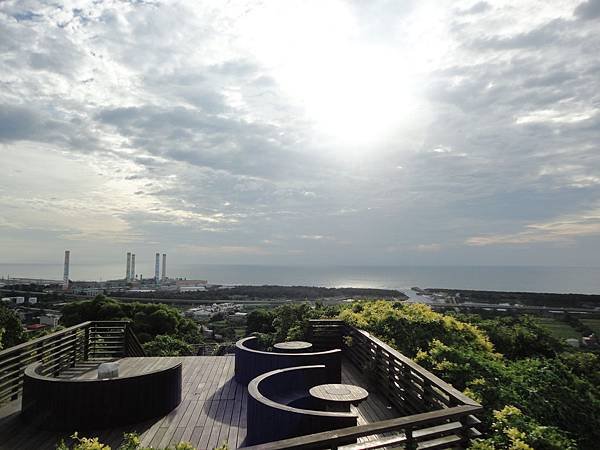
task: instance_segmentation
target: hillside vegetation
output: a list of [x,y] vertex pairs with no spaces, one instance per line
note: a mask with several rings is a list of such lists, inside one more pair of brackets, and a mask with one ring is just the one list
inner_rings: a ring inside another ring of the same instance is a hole
[[482,418],[485,438],[471,442],[471,450],[545,450],[596,449],[600,434],[597,419],[600,415],[600,360],[596,354],[589,352],[566,352],[564,345],[529,316],[485,318],[475,315],[454,315],[437,313],[424,305],[379,300],[356,302],[350,305],[311,308],[308,304],[287,305],[272,309],[254,310],[248,317],[248,333],[258,334],[266,345],[283,340],[301,339],[306,336],[311,318],[338,317],[350,324],[370,332],[413,359],[436,375],[481,403],[486,408]]
[[561,343],[529,317],[500,318],[483,320],[475,316],[459,318],[434,312],[425,305],[375,301],[354,304],[341,310],[339,317],[351,324],[373,333],[432,372],[483,404],[487,411],[483,417],[488,439],[474,442],[472,448],[481,449],[595,449],[600,438],[600,431],[597,420],[600,415],[600,362],[597,354],[586,352],[565,353]]
[[177,309],[163,304],[150,304],[134,302],[130,303],[121,302],[99,295],[92,301],[79,301],[65,305],[62,311],[63,315],[61,321],[66,326],[71,326],[86,321],[119,320],[128,320],[132,321],[133,330],[142,344],[148,356],[185,356],[193,354],[192,344],[200,344],[203,340],[198,325],[192,320],[183,317]]

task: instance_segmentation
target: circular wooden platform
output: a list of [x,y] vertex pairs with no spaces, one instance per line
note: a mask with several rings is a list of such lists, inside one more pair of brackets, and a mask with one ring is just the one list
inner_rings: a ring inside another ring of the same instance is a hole
[[369,393],[361,387],[347,384],[323,384],[312,387],[309,391],[311,396],[321,401],[324,407],[329,410],[340,411],[349,411],[351,404],[356,405],[367,399]]
[[301,341],[290,341],[288,342],[284,342],[276,343],[274,346],[275,351],[279,352],[296,353],[300,353],[304,352],[311,351],[313,345],[309,342]]

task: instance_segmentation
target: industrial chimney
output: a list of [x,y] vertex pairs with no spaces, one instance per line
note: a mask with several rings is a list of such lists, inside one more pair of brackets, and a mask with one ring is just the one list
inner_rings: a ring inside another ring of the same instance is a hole
[[70,252],[69,250],[65,250],[64,262],[63,283],[63,290],[67,290],[69,287],[69,276],[70,256]]
[[155,258],[155,281],[158,285],[160,279],[159,278],[159,274],[160,258],[160,254],[158,253],[156,253]]
[[130,281],[131,275],[131,253],[129,252],[127,252],[126,273],[126,281]]
[[130,281],[136,280],[135,279],[135,254],[132,254],[131,259],[131,264],[130,277]]
[[163,281],[166,280],[166,255],[164,252],[162,255],[162,279]]

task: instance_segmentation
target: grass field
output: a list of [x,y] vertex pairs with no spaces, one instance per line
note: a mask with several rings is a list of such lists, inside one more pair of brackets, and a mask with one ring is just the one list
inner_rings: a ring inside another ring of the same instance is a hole
[[536,317],[536,321],[542,326],[550,331],[553,336],[559,339],[580,338],[581,334],[566,323],[556,319],[549,317]]
[[580,319],[581,322],[588,327],[598,336],[600,336],[600,319]]

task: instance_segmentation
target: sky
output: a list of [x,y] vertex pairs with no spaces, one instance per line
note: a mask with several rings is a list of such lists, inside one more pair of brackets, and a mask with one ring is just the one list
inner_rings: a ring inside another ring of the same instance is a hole
[[0,263],[61,263],[64,249],[71,249],[71,260],[92,264],[123,260],[126,250],[150,260],[155,251],[181,263],[404,265],[600,265],[600,0],[574,1],[311,0],[231,1],[78,1],[42,2],[23,0],[0,2]]

